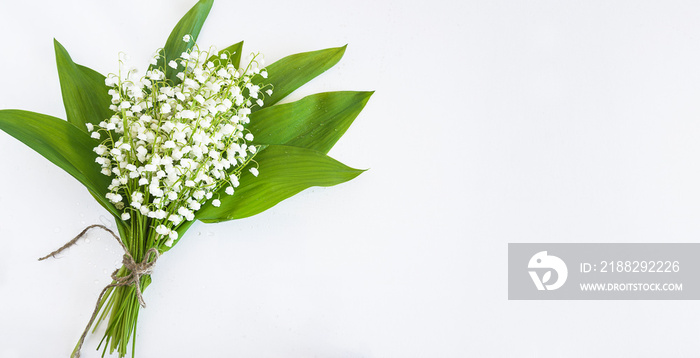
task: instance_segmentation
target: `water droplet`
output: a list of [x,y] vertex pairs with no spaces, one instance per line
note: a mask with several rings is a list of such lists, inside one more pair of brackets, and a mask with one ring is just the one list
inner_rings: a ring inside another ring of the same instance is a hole
[[56,228],[52,231],[54,231],[54,233],[58,233],[62,230],[60,228]]
[[90,243],[90,239],[89,238],[85,238],[85,240],[83,240],[87,243]]
[[102,214],[99,218],[100,222],[105,226],[109,228],[112,228],[113,225],[112,224],[111,220],[110,220],[106,217],[103,215]]
[[99,280],[94,280],[94,284],[97,284],[95,285],[99,284]]
[[207,234],[207,236],[215,236],[215,233],[210,231],[208,231]]

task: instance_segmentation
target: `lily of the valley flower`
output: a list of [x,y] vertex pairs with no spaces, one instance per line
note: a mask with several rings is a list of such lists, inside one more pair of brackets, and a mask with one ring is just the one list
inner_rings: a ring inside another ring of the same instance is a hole
[[[167,67],[180,70],[176,76],[181,82],[175,83],[166,79],[164,69],[152,68],[141,78],[133,78],[136,71],[130,69],[124,76],[111,74],[105,79],[112,101],[113,115],[95,126],[86,126],[93,138],[105,140],[93,150],[99,155],[96,159],[104,174],[113,177],[106,198],[122,211],[122,220],[134,220],[134,214],[149,218],[159,238],[163,238],[166,246],[171,246],[178,237],[176,229],[184,220],[194,221],[194,214],[206,201],[218,207],[222,202],[212,195],[224,186],[226,195],[233,195],[241,171],[252,159],[259,148],[249,143],[254,139],[253,134],[246,130],[252,106],[264,104],[263,94],[271,95],[271,90],[252,84],[251,77],[257,74],[266,77],[261,56],[255,55],[245,68],[235,68],[224,52],[216,63],[209,61],[210,51],[202,51],[195,45],[190,51],[182,53],[179,58],[168,60]],[[258,169],[254,167],[249,170],[255,176],[259,175]],[[182,40],[189,43],[193,38],[187,34]]]

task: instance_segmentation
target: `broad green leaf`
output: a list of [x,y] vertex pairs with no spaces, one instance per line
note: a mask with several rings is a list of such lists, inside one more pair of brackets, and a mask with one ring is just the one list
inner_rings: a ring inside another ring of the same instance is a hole
[[105,82],[105,77],[97,72],[86,67],[75,64],[66,50],[58,41],[54,40],[56,60],[62,95],[68,121],[82,131],[87,133],[86,123],[96,124],[112,116],[112,112],[109,108],[111,101]]
[[[183,68],[180,64],[176,70],[166,65],[168,62],[177,58],[184,52],[190,49],[194,44],[208,15],[213,4],[213,0],[200,0],[197,4],[192,7],[181,19],[174,28],[168,38],[164,47],[160,52],[161,56],[158,60],[156,68],[165,69],[166,77],[177,84],[181,81],[175,76]],[[191,35],[191,41],[187,42],[182,41],[185,35]]]
[[[351,168],[317,151],[299,147],[276,145],[271,145],[260,151],[254,159],[259,165],[259,176],[255,177],[245,168],[242,172],[240,178],[240,185],[231,197],[220,191],[221,207],[214,207],[210,203],[206,205],[195,215],[199,220],[208,223],[248,217],[264,211],[282,201],[312,186],[333,186],[354,178],[364,171]],[[255,166],[252,162],[248,167]]]
[[119,215],[113,205],[106,200],[105,195],[110,182],[109,177],[100,173],[100,167],[95,162],[96,154],[92,151],[97,142],[75,126],[63,120],[51,116],[20,110],[0,110],[0,129],[14,137],[40,154],[53,163],[63,169],[83,184],[98,201],[104,207],[114,215]]
[[211,56],[208,60],[213,62],[217,66],[221,63],[220,56],[225,53],[228,58],[226,62],[232,64],[235,68],[239,68],[242,53],[243,41],[241,41],[222,50],[216,55]]
[[[331,48],[317,51],[301,53],[288,56],[266,67],[269,77],[265,79],[258,75],[252,80],[261,85],[268,84],[272,84],[273,88],[273,94],[269,97],[265,99],[265,106],[270,106],[278,102],[298,88],[336,64],[342,58],[347,45],[336,48]],[[252,108],[253,111],[260,109],[257,106]]]
[[309,148],[326,154],[346,131],[366,104],[373,92],[345,92],[330,92],[311,95],[295,102],[264,108],[251,115],[251,122],[248,128],[254,136],[254,144],[265,145],[275,144]]

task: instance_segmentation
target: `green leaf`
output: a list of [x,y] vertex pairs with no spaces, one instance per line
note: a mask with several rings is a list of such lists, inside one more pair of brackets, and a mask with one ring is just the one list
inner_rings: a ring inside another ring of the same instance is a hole
[[[347,46],[332,48],[317,51],[301,53],[288,56],[266,67],[269,77],[265,79],[260,76],[254,76],[253,81],[262,86],[266,84],[272,84],[273,88],[273,94],[269,97],[265,99],[265,106],[271,106],[279,101],[309,81],[333,66],[341,59]],[[254,111],[260,107],[255,107],[251,109]]]
[[302,147],[312,149],[326,154],[346,131],[366,104],[373,92],[358,92],[344,91],[321,93],[312,95],[295,102],[264,108],[251,115],[251,122],[248,128],[254,136],[254,144],[265,145],[275,144]]
[[90,138],[87,134],[66,121],[51,116],[20,110],[0,110],[0,129],[22,142],[64,170],[83,184],[98,201],[98,202],[115,216],[119,215],[113,205],[106,200],[105,195],[110,182],[109,177],[100,173],[100,167],[95,162],[96,155],[92,150],[97,144],[96,140]]
[[68,121],[82,131],[87,133],[86,123],[91,123],[95,125],[102,121],[111,117],[113,113],[109,108],[111,104],[111,98],[108,94],[108,89],[105,84],[105,77],[92,69],[75,64],[66,50],[58,41],[54,39],[56,60],[64,106],[66,111]]
[[239,68],[242,53],[243,41],[241,41],[222,50],[216,55],[211,56],[208,60],[213,62],[217,66],[219,66],[221,62],[220,58],[221,54],[226,53],[228,58],[226,61],[231,64],[236,68]]
[[[213,4],[213,0],[200,0],[197,4],[192,7],[181,19],[174,28],[168,38],[164,47],[160,52],[161,56],[158,60],[156,67],[165,70],[166,77],[176,84],[181,81],[175,76],[183,68],[180,64],[176,70],[166,65],[168,62],[177,58],[184,52],[190,49],[194,44],[208,15]],[[182,40],[185,35],[190,35],[192,39],[188,43]]]
[[258,152],[254,159],[259,165],[259,177],[255,177],[248,171],[248,167],[255,166],[253,162],[243,170],[240,176],[240,185],[232,196],[224,194],[222,190],[219,196],[221,203],[221,207],[214,207],[209,203],[197,212],[196,217],[201,221],[209,223],[243,218],[255,215],[300,192],[312,186],[333,186],[354,178],[364,171],[351,168],[319,152],[304,148],[278,145],[271,145]]

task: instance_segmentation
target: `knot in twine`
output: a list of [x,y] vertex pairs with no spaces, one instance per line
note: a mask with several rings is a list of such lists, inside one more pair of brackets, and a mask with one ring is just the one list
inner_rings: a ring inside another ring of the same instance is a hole
[[[147,250],[141,262],[136,262],[120,238],[111,230],[103,225],[90,225],[79,234],[60,248],[53,252],[39,259],[41,261],[51,257],[55,257],[55,255],[72,246],[91,229],[96,228],[100,228],[110,233],[117,241],[125,252],[122,261],[124,267],[130,272],[127,276],[118,277],[118,268],[111,275],[113,282],[105,287],[100,294],[90,320],[82,334],[75,350],[73,351],[72,356],[76,358],[80,358],[80,351],[86,336],[96,317],[99,312],[101,302],[103,297],[108,290],[115,287],[124,286],[134,286],[139,304],[145,309],[146,304],[143,298],[140,283],[141,276],[151,274],[159,255],[159,251],[155,248],[151,248]],[[152,260],[149,259],[153,256]]]

